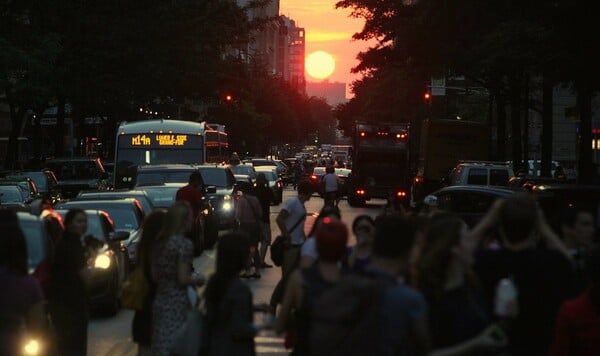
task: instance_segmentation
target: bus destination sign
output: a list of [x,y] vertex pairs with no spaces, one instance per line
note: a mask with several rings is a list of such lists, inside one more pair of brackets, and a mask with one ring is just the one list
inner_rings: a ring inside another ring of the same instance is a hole
[[201,147],[202,140],[202,136],[197,135],[179,134],[134,134],[130,135],[122,135],[118,138],[122,147],[137,148],[167,148],[171,147],[188,148],[197,148]]

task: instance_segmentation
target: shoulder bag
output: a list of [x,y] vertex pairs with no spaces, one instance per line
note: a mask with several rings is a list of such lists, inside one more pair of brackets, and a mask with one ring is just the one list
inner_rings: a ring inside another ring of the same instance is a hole
[[[278,235],[272,243],[270,247],[270,251],[271,259],[275,265],[279,267],[283,264],[283,259],[286,242],[286,238],[282,235]],[[306,218],[302,216],[299,221],[296,222],[289,231],[290,235],[294,231],[299,224]]]
[[145,299],[149,292],[150,287],[148,282],[145,277],[143,264],[137,265],[123,284],[120,302],[121,300],[121,306],[128,309],[139,310],[143,309]]

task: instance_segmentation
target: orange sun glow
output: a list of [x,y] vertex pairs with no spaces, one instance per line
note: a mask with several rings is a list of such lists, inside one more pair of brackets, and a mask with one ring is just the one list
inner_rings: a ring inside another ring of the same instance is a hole
[[312,53],[306,58],[305,63],[306,70],[308,74],[312,77],[316,79],[325,79],[329,77],[334,72],[335,66],[335,61],[332,55],[324,51],[317,51]]

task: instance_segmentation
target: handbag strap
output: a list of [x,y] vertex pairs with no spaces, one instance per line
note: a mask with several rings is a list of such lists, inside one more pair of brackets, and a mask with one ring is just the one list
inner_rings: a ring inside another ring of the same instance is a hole
[[289,231],[289,234],[291,234],[295,229],[305,218],[305,216],[302,216],[291,228]]

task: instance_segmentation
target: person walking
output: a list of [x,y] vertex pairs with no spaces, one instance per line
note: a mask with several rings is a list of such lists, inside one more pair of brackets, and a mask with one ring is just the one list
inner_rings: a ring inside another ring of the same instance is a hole
[[156,293],[153,305],[153,317],[151,341],[151,355],[156,356],[169,356],[173,346],[173,337],[178,329],[184,324],[187,313],[192,306],[188,294],[188,287],[194,287],[204,284],[204,277],[198,274],[192,273],[193,246],[191,241],[183,236],[192,222],[192,210],[187,203],[177,202],[168,209],[163,229],[159,233],[153,255],[152,273],[153,279],[156,284]]
[[253,299],[251,289],[238,278],[241,271],[246,267],[250,245],[246,234],[235,232],[222,235],[217,246],[216,268],[214,274],[210,277],[204,294],[208,335],[208,350],[207,355],[214,356],[228,355],[245,356],[255,355],[255,348],[254,339],[259,329],[253,322]]
[[270,246],[272,237],[271,236],[270,211],[271,202],[273,201],[274,197],[273,191],[269,188],[267,179],[264,173],[258,173],[256,180],[255,193],[260,203],[262,210],[262,216],[260,222],[261,231],[260,252],[261,268],[271,268],[272,265],[266,263],[265,259],[268,248]]
[[86,249],[81,239],[87,230],[87,215],[83,209],[70,209],[65,216],[65,232],[62,238],[57,243],[52,271],[52,281],[49,293],[49,306],[56,337],[57,354],[62,355],[85,356],[87,352],[87,344],[89,313],[89,301],[85,275],[87,267],[87,260]]
[[239,230],[248,235],[250,246],[250,257],[246,271],[243,277],[250,278],[260,278],[260,273],[259,271],[261,263],[260,255],[258,249],[258,244],[261,239],[261,234],[260,221],[262,217],[262,209],[259,201],[255,196],[251,194],[252,190],[250,183],[241,183],[238,188],[242,194],[237,202],[235,214],[236,218],[239,223]]
[[286,240],[283,262],[281,267],[282,271],[282,276],[275,288],[272,295],[270,303],[273,315],[277,306],[282,300],[286,281],[290,274],[297,265],[300,256],[300,249],[306,238],[304,228],[306,217],[306,210],[304,203],[309,200],[312,194],[312,184],[308,181],[303,181],[298,184],[297,190],[298,195],[289,199],[285,202],[276,219],[277,224],[281,232],[281,234]]
[[307,268],[297,269],[291,274],[286,290],[275,328],[276,332],[281,333],[291,330],[295,337],[292,355],[299,356],[309,355],[309,334],[310,322],[313,310],[312,302],[326,289],[341,279],[343,272],[340,263],[346,252],[346,246],[348,238],[348,230],[345,224],[337,219],[325,217],[318,226],[315,233],[316,248],[319,255],[318,261]]
[[193,222],[190,227],[186,232],[186,236],[194,243],[194,254],[199,255],[203,247],[207,246],[211,247],[216,240],[218,233],[215,229],[216,225],[214,221],[207,219],[204,225],[200,222],[201,217],[201,213],[204,203],[204,182],[200,172],[194,171],[189,175],[188,184],[178,189],[176,193],[176,201],[183,201],[188,203],[192,210]]
[[25,331],[27,337],[47,345],[51,342],[46,337],[47,327],[43,293],[41,287],[36,279],[28,274],[27,257],[27,247],[25,237],[19,225],[16,213],[11,210],[0,210],[0,229],[3,235],[0,239],[0,285],[4,286],[0,292],[0,355],[20,355],[22,351]]
[[326,166],[326,174],[322,177],[321,181],[322,189],[324,196],[324,205],[337,206],[339,202],[338,195],[339,197],[339,179],[335,173],[335,169],[332,165]]
[[145,279],[149,288],[141,310],[136,310],[132,322],[132,338],[134,342],[138,344],[138,356],[151,356],[152,316],[152,312],[156,289],[156,285],[152,277],[152,266],[153,248],[156,242],[158,234],[163,228],[167,214],[165,210],[153,210],[145,219],[142,226],[142,234],[137,244],[136,257],[136,268],[142,268]]

